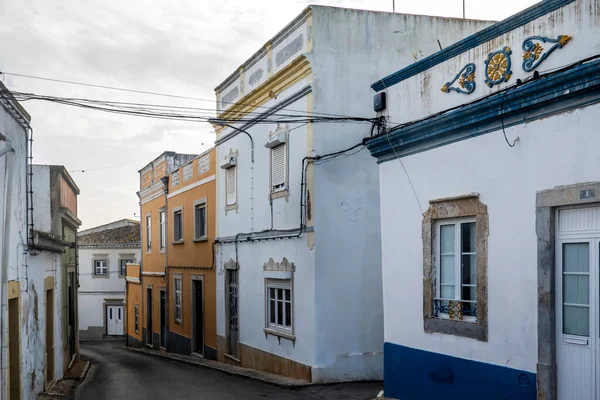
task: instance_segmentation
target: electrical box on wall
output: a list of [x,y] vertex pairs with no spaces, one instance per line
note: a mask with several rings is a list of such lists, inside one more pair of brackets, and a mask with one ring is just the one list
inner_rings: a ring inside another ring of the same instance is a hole
[[376,112],[380,112],[385,110],[386,108],[386,93],[384,92],[379,92],[381,93],[377,93],[374,97],[374,111]]

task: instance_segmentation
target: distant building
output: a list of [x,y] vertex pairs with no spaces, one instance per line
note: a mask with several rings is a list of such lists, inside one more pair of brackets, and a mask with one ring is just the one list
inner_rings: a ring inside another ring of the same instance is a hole
[[247,367],[315,382],[381,379],[383,375],[383,319],[378,168],[360,144],[376,130],[376,121],[348,121],[342,117],[369,117],[373,108],[373,94],[368,86],[377,78],[439,50],[438,38],[444,46],[488,26],[492,22],[367,11],[318,6],[310,6],[216,87],[217,173],[217,264],[219,272],[217,283],[217,331],[219,343],[219,360]]
[[188,155],[166,152],[140,170],[140,202],[142,222],[142,248],[141,265],[129,265],[127,273],[127,304],[128,310],[127,339],[130,346],[148,346],[182,354],[196,353],[212,359],[217,358],[216,321],[216,275],[213,260],[213,245],[216,227],[215,210],[216,205],[215,178],[216,163],[215,150],[211,149],[200,155]]
[[79,325],[80,339],[87,339],[102,338],[108,336],[124,336],[127,316],[125,306],[125,280],[127,264],[139,263],[141,255],[140,222],[132,220],[124,219],[79,232],[78,237],[79,261],[80,268],[79,307],[80,312]]
[[0,398],[12,400],[33,399],[54,381],[61,378],[72,363],[78,359],[78,334],[73,328],[77,318],[77,261],[75,243],[75,234],[81,222],[77,219],[77,197],[79,189],[63,166],[30,166],[30,141],[32,137],[29,114],[12,96],[6,87],[0,82],[0,306],[1,346],[0,365]]
[[388,121],[386,129],[366,143],[379,167],[385,327],[385,396],[405,400],[438,399],[592,400],[600,398],[600,302],[600,159],[598,155],[600,110],[600,0],[552,0],[544,1],[456,43],[446,43],[447,47],[426,59],[373,81],[372,89],[387,94],[387,109],[378,114]]

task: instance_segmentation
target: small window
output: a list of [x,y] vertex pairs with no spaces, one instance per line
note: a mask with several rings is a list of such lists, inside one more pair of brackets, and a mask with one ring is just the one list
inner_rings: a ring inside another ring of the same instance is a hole
[[136,304],[134,306],[134,321],[135,333],[139,333],[139,306],[140,305]]
[[473,322],[477,322],[477,279],[476,224],[474,220],[457,220],[449,222],[442,220],[437,223],[438,241],[436,252],[436,259],[438,264],[437,291],[437,297],[434,304],[436,317]]
[[165,250],[166,246],[166,217],[165,219],[166,214],[164,210],[161,210],[159,213],[160,236],[159,238],[160,240],[160,249],[161,251]]
[[266,288],[266,327],[278,331],[285,333],[292,334],[293,318],[293,303],[291,285],[291,280],[271,279],[267,279]]
[[206,238],[207,234],[206,204],[204,203],[195,205],[195,233],[194,235],[195,239],[201,239]]
[[179,209],[173,212],[173,220],[174,240],[175,242],[179,242],[183,241],[183,224],[182,209]]
[[151,215],[147,215],[146,218],[146,248],[149,253],[151,250],[151,236],[152,238],[151,231]]
[[129,263],[133,263],[136,261],[132,259],[121,259],[120,262],[120,273],[122,276],[126,276],[126,271],[127,273],[126,266]]
[[174,282],[175,304],[175,322],[181,325],[182,323],[182,277],[174,277]]
[[272,148],[271,151],[271,176],[272,192],[276,192],[280,191],[285,190],[286,186],[286,144],[284,143]]
[[107,260],[94,260],[94,275],[97,276],[106,276],[108,273],[108,264]]
[[236,188],[237,188],[237,166],[233,166],[226,169],[226,205],[232,205],[236,204],[237,198]]

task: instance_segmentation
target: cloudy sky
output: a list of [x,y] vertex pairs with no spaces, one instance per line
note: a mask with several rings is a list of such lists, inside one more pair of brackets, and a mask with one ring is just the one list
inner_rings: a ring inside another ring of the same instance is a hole
[[[317,4],[384,11],[392,11],[392,0],[256,0],[252,1],[232,0],[0,0],[0,71],[193,97],[204,100],[188,100],[138,94],[50,82],[6,75],[0,77],[10,90],[58,96],[197,107],[214,109],[214,88],[309,4]],[[80,188],[79,213],[84,229],[122,218],[132,218],[140,212],[136,193],[139,187],[138,170],[164,150],[199,153],[212,146],[214,133],[209,124],[158,120],[112,114],[28,100],[22,104],[31,115],[34,132],[34,162],[41,164],[63,164],[69,170]],[[497,3],[481,0],[466,0],[467,18],[501,20],[537,2],[533,0],[504,0],[501,7],[491,7]],[[462,17],[462,0],[396,0],[396,12]]]

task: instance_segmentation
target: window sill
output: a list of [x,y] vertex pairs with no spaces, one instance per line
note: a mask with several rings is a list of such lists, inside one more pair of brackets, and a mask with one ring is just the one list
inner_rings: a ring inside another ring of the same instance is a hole
[[487,326],[485,326],[479,322],[462,321],[438,318],[430,318],[424,318],[424,331],[427,333],[439,333],[475,339],[479,341],[488,342],[487,333]]
[[182,321],[183,320],[175,320],[174,323],[179,326],[183,326]]
[[287,198],[289,194],[289,190],[287,188],[285,189],[274,192],[273,191],[270,195],[271,200],[285,197]]
[[177,245],[185,243],[184,242],[183,238],[182,240],[174,241],[172,243],[173,245]]
[[166,253],[166,249],[161,249],[159,252],[159,253],[164,254]]
[[108,273],[107,275],[93,275],[92,278],[109,278],[109,277]]
[[294,341],[296,340],[296,336],[290,333],[284,332],[271,328],[264,328],[265,335],[266,334],[268,334],[276,336],[280,338],[285,338]]
[[152,252],[150,251],[146,251],[147,256],[148,255],[152,254]]
[[237,203],[230,205],[226,205],[225,209],[226,213],[228,211],[237,210],[238,208],[238,204]]
[[208,241],[208,237],[206,236],[204,236],[199,238],[195,238],[194,237],[193,242],[204,242]]

